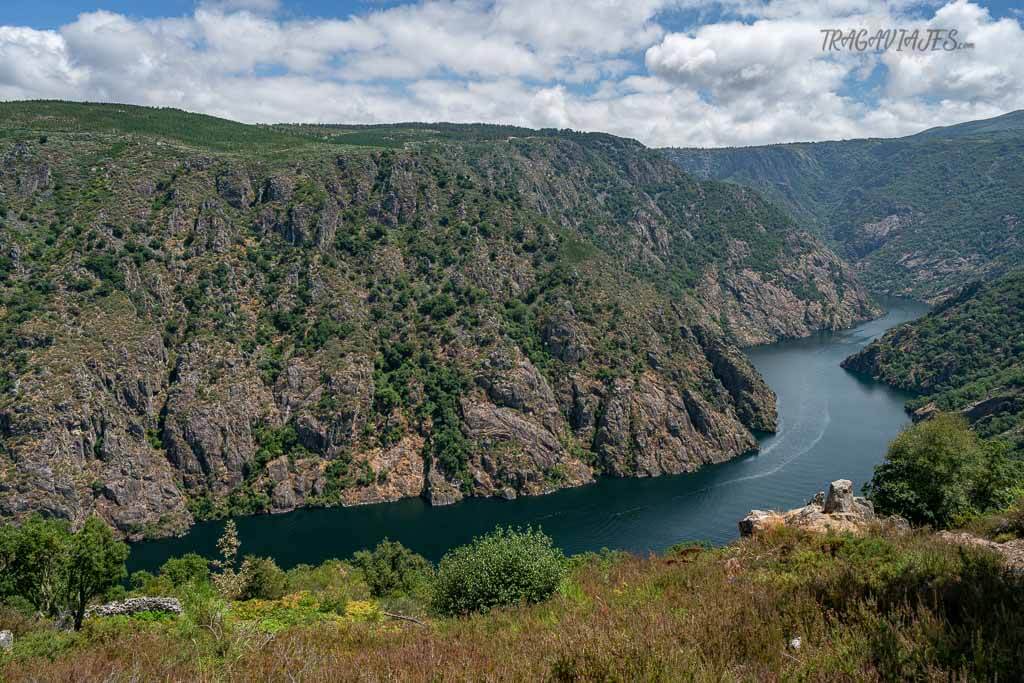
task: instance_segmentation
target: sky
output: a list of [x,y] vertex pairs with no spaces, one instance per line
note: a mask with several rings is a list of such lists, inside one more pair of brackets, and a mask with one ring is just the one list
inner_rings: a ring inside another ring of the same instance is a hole
[[[714,147],[865,137],[892,137],[1024,108],[1024,13],[1008,1],[950,0],[424,0],[0,0],[0,100],[61,99],[170,106],[248,122],[372,123],[410,121],[486,122],[607,132],[638,139],[648,145]],[[956,50],[823,50],[823,29],[860,30],[957,30],[957,41],[974,47]]]

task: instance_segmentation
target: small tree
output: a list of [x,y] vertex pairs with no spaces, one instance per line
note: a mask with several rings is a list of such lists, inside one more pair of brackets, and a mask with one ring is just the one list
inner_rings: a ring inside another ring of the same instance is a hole
[[970,429],[965,419],[959,415],[943,414],[927,421],[912,425],[901,432],[890,446],[885,461],[876,467],[872,480],[865,487],[865,491],[880,512],[901,515],[913,524],[946,527],[965,517],[1005,503],[1009,488],[1016,478],[1016,471],[1009,461],[1006,448],[997,442],[984,443]]
[[169,559],[160,568],[160,576],[168,579],[175,588],[191,583],[204,583],[208,581],[210,573],[208,560],[195,553],[188,553],[183,556]]
[[72,537],[68,556],[67,589],[68,604],[73,611],[75,631],[81,628],[86,606],[92,598],[100,595],[126,575],[125,563],[129,553],[128,545],[114,538],[111,528],[97,517],[91,517],[86,522],[82,529]]
[[244,599],[260,599],[271,600],[281,598],[287,591],[287,576],[271,558],[249,556],[244,559],[241,569],[244,584],[239,596]]
[[491,533],[476,539],[469,545],[456,548],[442,558],[438,571],[434,594],[434,607],[439,613],[452,615],[487,611],[493,607],[538,602],[548,598],[557,588],[566,570],[566,560],[560,549],[554,547],[552,540],[540,531],[529,528],[522,530],[504,529],[499,527]]
[[409,594],[414,592],[430,579],[433,573],[433,568],[429,561],[408,549],[398,542],[393,542],[385,538],[373,551],[359,551],[354,554],[352,564],[362,570],[366,583],[375,597],[381,597],[398,592]]
[[216,545],[222,559],[211,561],[212,566],[220,572],[213,575],[213,582],[223,597],[230,599],[237,598],[243,591],[245,583],[245,578],[237,569],[237,561],[240,544],[237,531],[237,526],[233,520],[228,520],[223,533]]

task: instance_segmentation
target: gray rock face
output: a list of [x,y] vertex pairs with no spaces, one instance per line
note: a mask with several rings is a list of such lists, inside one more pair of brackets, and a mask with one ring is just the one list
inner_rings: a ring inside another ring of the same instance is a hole
[[141,612],[159,612],[175,614],[182,614],[182,607],[180,602],[177,598],[169,597],[136,597],[92,607],[86,610],[86,618],[137,614]]
[[246,175],[236,172],[228,172],[217,177],[216,186],[217,191],[230,205],[238,209],[244,208],[252,204],[254,200],[254,194],[251,182]]
[[0,633],[0,651],[9,651],[13,649],[14,639],[13,633],[9,630],[2,630]]
[[824,512],[829,514],[834,513],[847,513],[855,511],[855,506],[853,492],[853,485],[851,481],[844,479],[833,481],[830,485],[824,505]]

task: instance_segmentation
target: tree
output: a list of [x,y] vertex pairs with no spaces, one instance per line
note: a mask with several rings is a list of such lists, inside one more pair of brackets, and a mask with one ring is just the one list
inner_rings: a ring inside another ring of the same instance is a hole
[[1007,503],[1005,499],[1016,478],[1016,472],[1008,458],[1007,449],[998,442],[982,442],[959,414],[944,414],[904,429],[891,444],[884,462],[875,468],[874,476],[864,490],[880,512],[901,515],[913,524],[946,527],[965,517]]
[[272,600],[281,598],[287,591],[287,577],[284,571],[280,569],[273,559],[253,556],[248,556],[244,559],[241,570],[244,585],[240,593],[241,599],[257,599]]
[[357,551],[353,557],[353,565],[362,570],[364,579],[375,597],[381,597],[398,592],[409,594],[414,592],[431,578],[434,569],[429,561],[405,547],[400,542],[393,542],[385,538],[373,551]]
[[67,575],[67,603],[73,611],[75,631],[80,629],[89,600],[103,593],[126,575],[125,563],[129,553],[128,546],[114,537],[110,527],[97,517],[90,517],[81,530],[72,537],[68,554]]
[[7,555],[7,560],[1,562],[6,565],[0,587],[13,595],[18,595],[29,601],[35,609],[44,614],[56,614],[66,591],[68,552],[71,536],[67,523],[63,520],[45,519],[39,515],[32,515],[19,527],[8,527],[3,534],[5,539],[2,544],[6,549],[0,552]]
[[209,564],[208,560],[195,553],[188,553],[183,556],[169,559],[160,568],[160,576],[168,579],[174,587],[179,587],[191,583],[206,583],[209,579]]

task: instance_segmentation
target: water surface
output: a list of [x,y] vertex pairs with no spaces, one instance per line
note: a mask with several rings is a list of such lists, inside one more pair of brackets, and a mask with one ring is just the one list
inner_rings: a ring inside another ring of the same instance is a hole
[[[497,499],[472,499],[447,507],[432,507],[419,499],[350,508],[306,509],[282,515],[263,515],[237,519],[243,554],[273,556],[282,567],[346,557],[389,536],[436,562],[450,548],[464,543],[498,525],[538,525],[568,553],[611,548],[638,552],[659,551],[681,540],[703,540],[720,545],[737,537],[736,522],[752,508],[789,508],[801,505],[833,479],[848,478],[859,488],[882,458],[888,443],[908,421],[902,405],[909,395],[850,374],[839,367],[839,362],[891,327],[924,314],[928,307],[914,301],[887,299],[888,315],[850,330],[749,349],[748,356],[778,396],[779,432],[761,439],[759,453],[683,475],[645,479],[603,479],[593,485],[509,501]],[[156,569],[166,558],[192,551],[212,557],[224,522],[199,523],[185,537],[135,544],[128,570]]]

